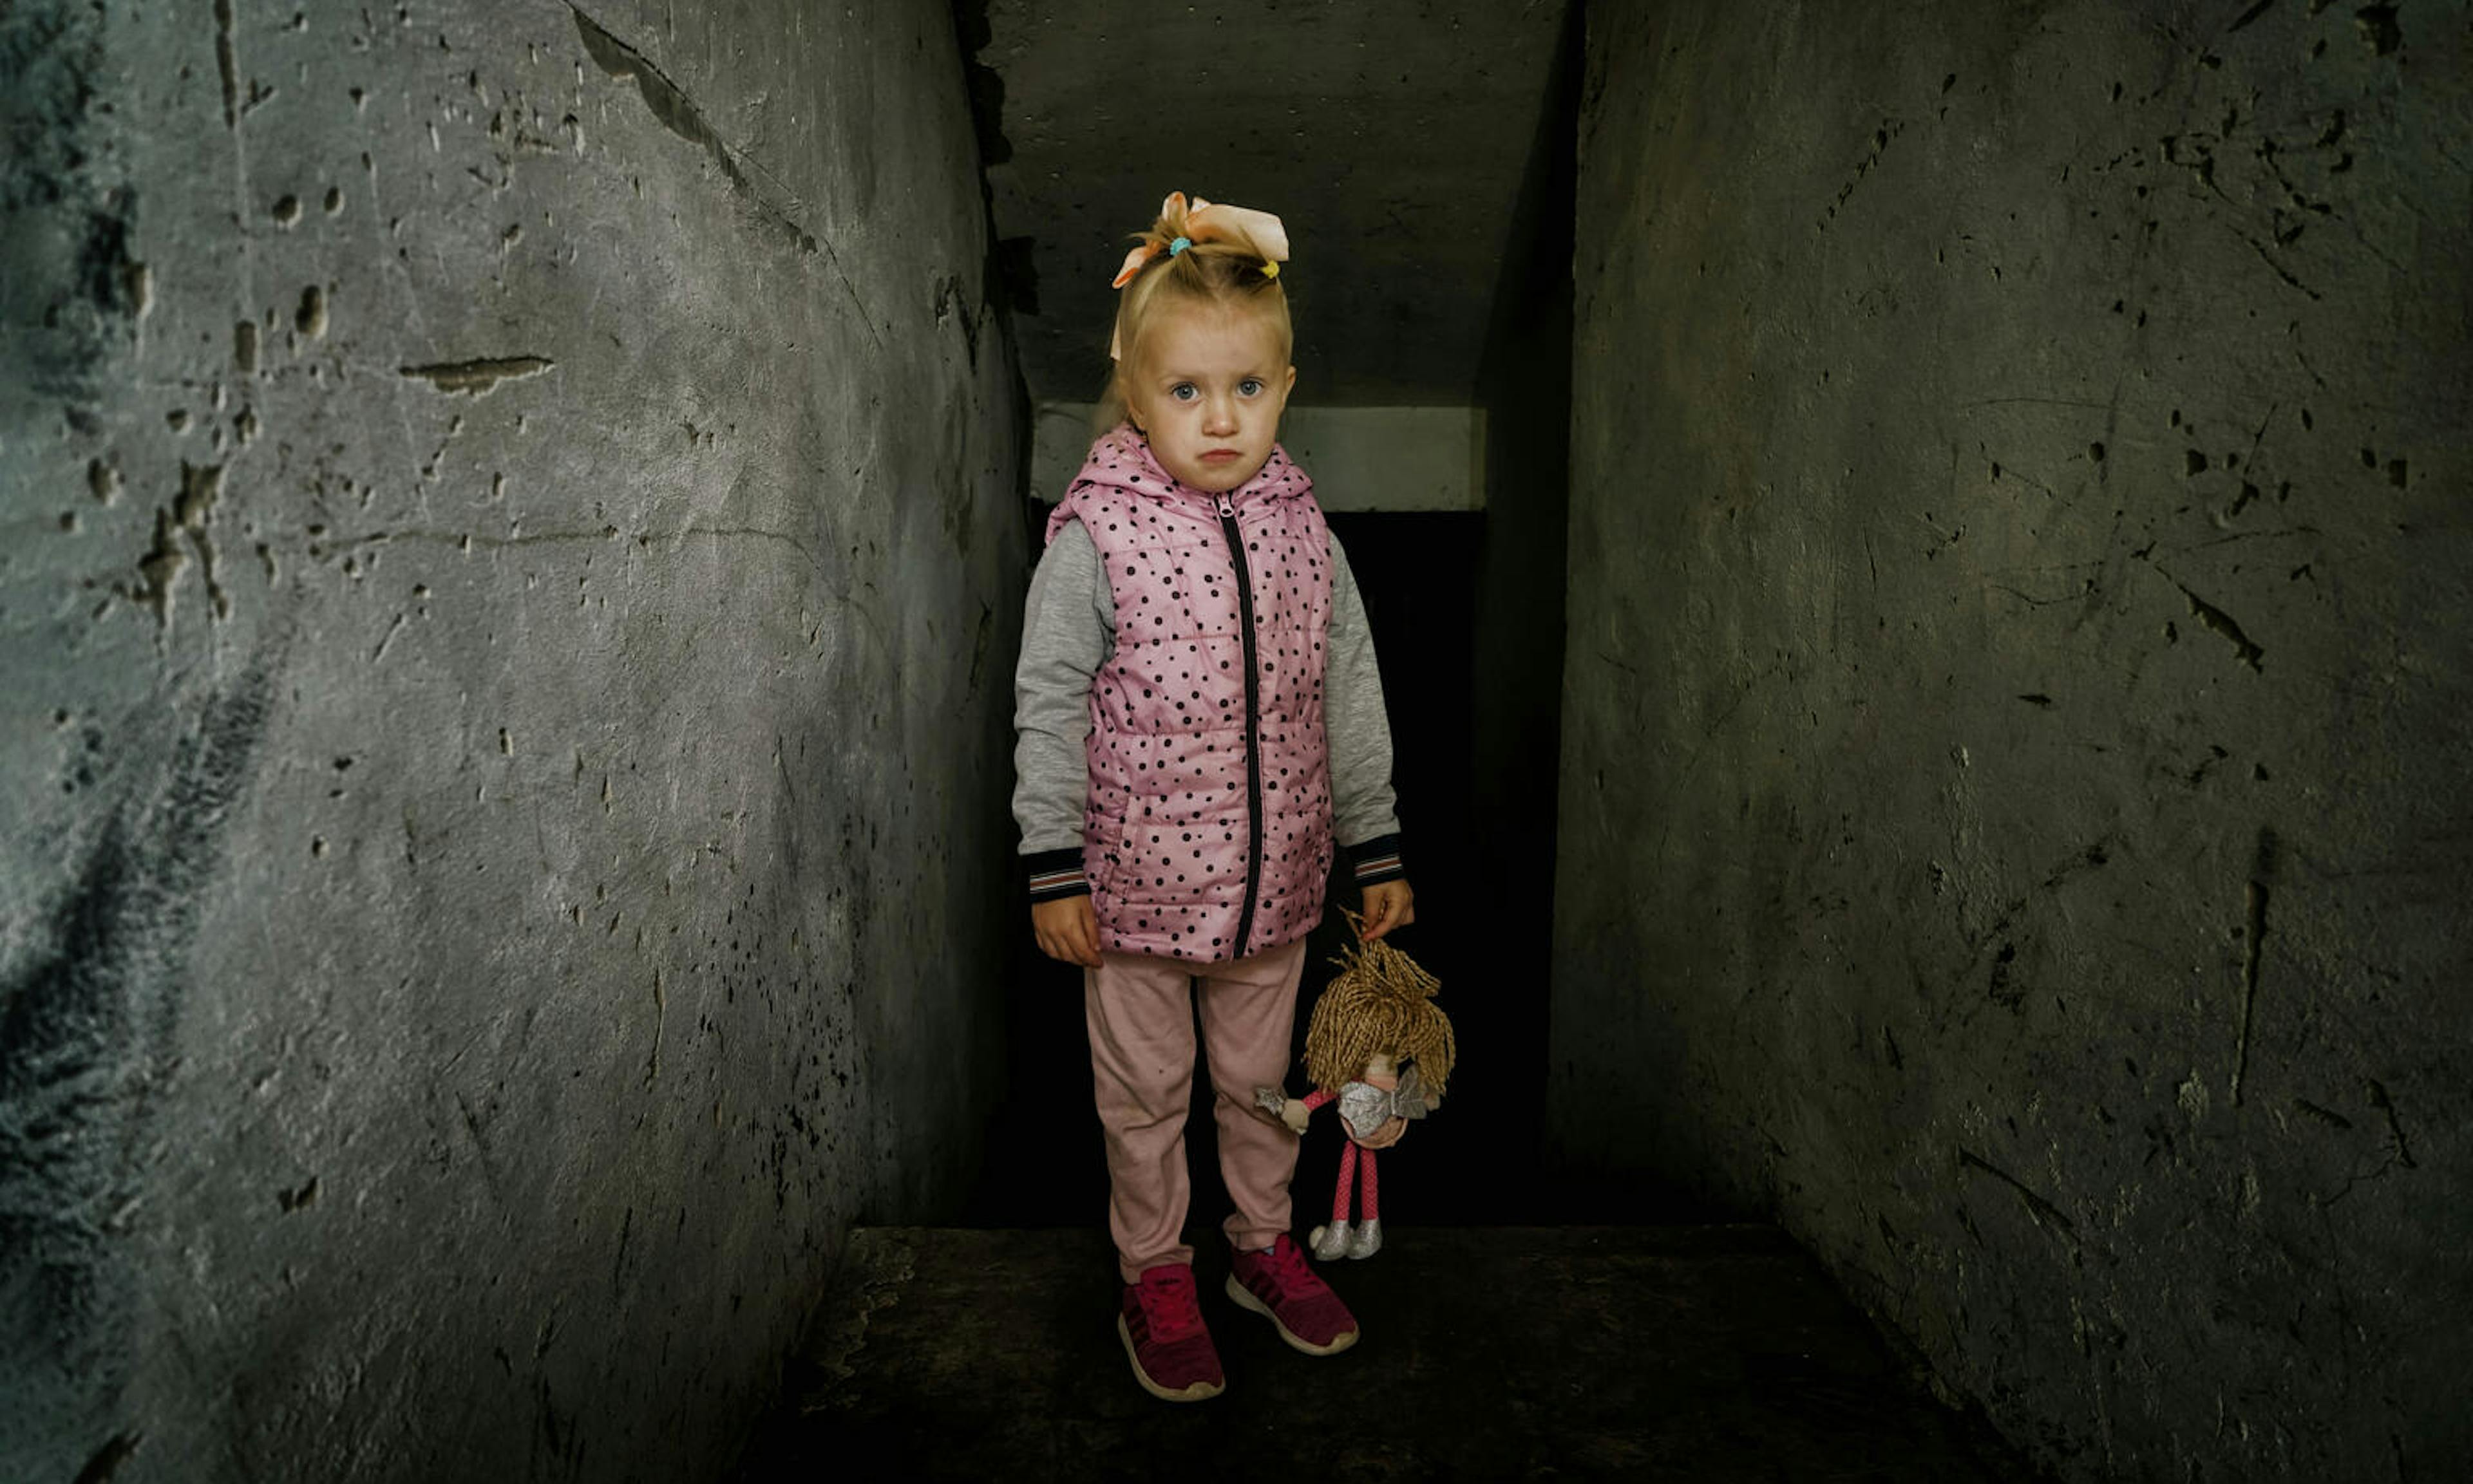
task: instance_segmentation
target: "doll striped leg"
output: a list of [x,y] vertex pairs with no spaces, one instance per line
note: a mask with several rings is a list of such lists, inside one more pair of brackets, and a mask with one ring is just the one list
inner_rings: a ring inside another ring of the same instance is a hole
[[[1345,1140],[1342,1145],[1339,1169],[1334,1190],[1332,1222],[1327,1226],[1317,1226],[1309,1235],[1309,1246],[1315,1257],[1331,1261],[1345,1256],[1355,1235],[1348,1217],[1351,1190],[1357,1175],[1360,1149],[1354,1140]],[[1372,1153],[1366,1150],[1365,1157],[1370,1162]]]
[[1360,1221],[1347,1247],[1347,1256],[1353,1259],[1368,1257],[1381,1249],[1381,1237],[1378,1202],[1379,1187],[1376,1151],[1368,1149],[1363,1152],[1360,1169]]

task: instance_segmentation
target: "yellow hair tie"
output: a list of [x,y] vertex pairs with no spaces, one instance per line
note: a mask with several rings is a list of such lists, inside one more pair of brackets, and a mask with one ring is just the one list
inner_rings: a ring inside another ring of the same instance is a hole
[[1261,271],[1265,277],[1275,279],[1280,275],[1280,265],[1274,261],[1265,261]]

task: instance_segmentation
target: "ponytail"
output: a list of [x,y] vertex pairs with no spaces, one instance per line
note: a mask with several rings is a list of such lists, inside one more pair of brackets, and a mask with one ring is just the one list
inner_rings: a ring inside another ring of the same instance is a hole
[[1125,418],[1124,379],[1128,361],[1139,352],[1143,327],[1164,295],[1168,299],[1243,307],[1272,323],[1284,362],[1293,351],[1293,330],[1280,267],[1288,255],[1286,234],[1279,219],[1268,213],[1186,197],[1178,191],[1166,197],[1154,223],[1137,234],[1116,280],[1119,297],[1111,343],[1112,370],[1098,405],[1098,432],[1114,426]]

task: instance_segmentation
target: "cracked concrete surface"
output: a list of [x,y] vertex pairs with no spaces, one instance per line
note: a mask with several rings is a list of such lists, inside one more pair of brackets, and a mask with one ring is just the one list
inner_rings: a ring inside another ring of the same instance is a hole
[[2248,6],[1592,7],[1579,205],[1572,561],[1550,1082],[1559,1152],[1586,1166],[1661,1168],[1784,1223],[2011,1436],[2064,1477],[2422,1478],[2472,1454],[2463,1330],[2430,1316],[2470,1311],[2464,920],[2473,534],[2466,521],[2473,191],[2468,8],[2263,3]]
[[975,1025],[1001,959],[982,905],[1004,893],[1005,702],[984,654],[1009,650],[1021,569],[1010,351],[980,275],[988,246],[960,60],[947,8],[521,3],[336,7],[34,0],[0,10],[0,1291],[10,1296],[0,1383],[0,1476],[35,1479],[690,1477],[728,1459],[855,1212],[934,1214],[958,1194],[997,1048]]

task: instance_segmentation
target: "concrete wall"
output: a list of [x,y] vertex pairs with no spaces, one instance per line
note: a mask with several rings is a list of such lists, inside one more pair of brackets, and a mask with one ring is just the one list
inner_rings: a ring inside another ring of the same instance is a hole
[[1011,356],[983,299],[984,215],[950,14],[943,5],[390,4],[24,0],[0,14],[0,1475],[12,1479],[693,1478],[727,1460],[851,1220],[928,1220],[959,1196],[996,1065],[993,901],[1008,892],[1006,670],[1020,595]]
[[2068,1477],[2349,1479],[2433,1476],[2473,1453],[2461,1380],[2473,1361],[2465,882],[2473,877],[2469,312],[2473,314],[2473,7],[2452,5],[1864,3],[1836,6],[1595,5],[1581,136],[1572,554],[1552,1035],[1557,1148],[1582,1166],[1667,1170],[1786,1224],[2031,1453]]

